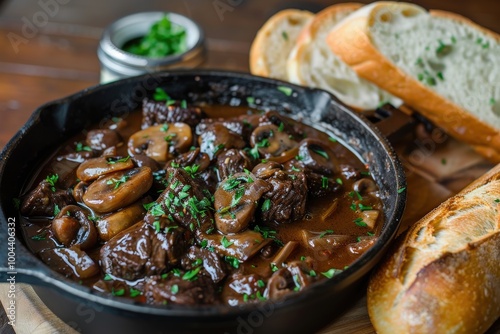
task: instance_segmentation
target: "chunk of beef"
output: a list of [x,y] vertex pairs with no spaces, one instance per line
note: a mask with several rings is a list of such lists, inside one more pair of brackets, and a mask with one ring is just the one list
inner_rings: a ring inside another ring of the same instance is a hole
[[204,272],[210,276],[212,280],[216,283],[222,281],[225,277],[227,273],[227,266],[226,264],[217,253],[204,248],[200,248],[193,245],[181,260],[182,266],[185,270],[192,270],[199,266],[199,262],[201,261],[203,266]]
[[100,254],[101,264],[103,271],[117,277],[129,280],[134,280],[147,276],[159,274],[165,272],[173,266],[178,264],[187,247],[189,236],[185,229],[179,226],[177,228],[166,231],[165,228],[158,229],[153,225],[143,222],[139,222],[130,228],[118,234],[106,243],[101,249]]
[[279,112],[275,111],[267,111],[259,120],[259,126],[269,124],[273,124],[278,127],[282,129],[282,131],[290,136],[296,140],[303,138],[304,134],[302,124],[296,122],[289,118],[282,116]]
[[244,172],[245,169],[250,170],[253,168],[253,164],[251,160],[248,156],[243,150],[232,149],[228,149],[223,151],[217,157],[216,165],[219,172],[219,176],[221,180],[240,172]]
[[115,147],[122,143],[122,140],[120,136],[116,131],[108,129],[97,129],[95,130],[91,130],[87,133],[86,140],[87,145],[92,149],[99,151],[103,151],[112,147]]
[[29,217],[40,216],[46,216],[48,217],[55,216],[59,210],[68,205],[75,203],[71,194],[64,190],[58,189],[47,181],[43,180],[40,184],[25,197],[21,206],[20,210],[22,214]]
[[223,288],[222,295],[222,300],[227,304],[231,306],[235,306],[248,303],[254,303],[266,300],[264,294],[266,285],[260,276],[255,274],[245,275],[236,273],[226,283]]
[[243,139],[248,142],[248,139],[251,133],[252,129],[252,125],[244,119],[239,120],[234,118],[229,120],[228,119],[220,118],[215,119],[213,118],[208,118],[201,121],[196,128],[196,134],[200,135],[209,130],[213,124],[219,124],[221,125],[233,133],[237,134]]
[[168,217],[172,223],[188,228],[193,231],[200,227],[208,224],[212,224],[213,215],[210,209],[212,206],[210,199],[205,196],[200,186],[193,177],[181,168],[168,167],[166,170],[166,188],[158,198],[155,205],[151,207],[145,217],[145,221],[151,224],[160,217]]
[[145,281],[143,290],[147,303],[154,304],[169,304],[192,305],[217,304],[218,301],[214,284],[209,277],[202,275],[195,275],[196,279],[187,279],[185,275],[188,272],[177,271],[176,274],[170,273],[168,275],[148,277]]
[[221,153],[223,149],[229,149],[234,148],[241,149],[245,147],[246,143],[241,137],[241,135],[231,131],[224,126],[220,123],[215,123],[207,126],[205,130],[199,135],[198,141],[201,151],[209,155],[210,159],[213,160],[217,154]]
[[99,266],[94,261],[86,252],[81,250],[80,247],[75,245],[68,248],[64,248],[46,249],[39,253],[39,255],[43,262],[47,264],[49,267],[53,268],[58,272],[66,276],[75,279],[84,279],[89,278],[99,273]]
[[273,162],[257,165],[253,170],[257,177],[264,179],[271,184],[271,189],[263,195],[261,199],[260,214],[262,221],[281,223],[288,223],[302,218],[305,214],[306,206],[307,192],[308,192],[305,175],[303,171],[298,172],[288,173],[282,170],[280,165]]
[[142,123],[142,129],[155,125],[161,125],[159,124],[182,122],[194,127],[200,122],[200,120],[206,117],[204,112],[199,107],[184,107],[178,102],[168,105],[164,102],[159,102],[147,99],[143,99],[142,112],[143,116]]
[[337,192],[342,188],[341,184],[331,177],[327,177],[320,174],[309,171],[305,173],[306,176],[308,192],[311,197],[317,198],[326,196]]

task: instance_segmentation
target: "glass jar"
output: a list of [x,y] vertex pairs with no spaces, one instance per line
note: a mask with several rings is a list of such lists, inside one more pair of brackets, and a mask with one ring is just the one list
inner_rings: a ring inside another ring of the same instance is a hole
[[[101,66],[101,74],[100,79],[101,83],[105,83],[132,76],[169,69],[178,68],[193,68],[200,65],[205,60],[205,54],[204,35],[202,30],[199,25],[190,19],[182,15],[174,13],[156,12],[143,12],[124,17],[116,21],[107,27],[104,32],[100,41],[97,53]],[[158,58],[147,57],[133,54],[122,50],[123,46],[128,42],[146,35],[154,23],[162,19],[166,14],[172,23],[186,28],[186,51],[181,53]]]

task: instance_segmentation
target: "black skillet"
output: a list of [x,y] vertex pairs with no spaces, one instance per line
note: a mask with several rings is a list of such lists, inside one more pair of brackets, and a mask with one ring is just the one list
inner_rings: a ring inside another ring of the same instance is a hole
[[[196,70],[150,74],[90,88],[63,99],[45,105],[36,110],[28,121],[2,151],[0,167],[0,245],[4,245],[0,253],[0,281],[5,282],[10,272],[15,272],[16,282],[24,282],[41,286],[37,292],[44,302],[60,317],[83,332],[94,333],[180,333],[188,332],[223,333],[305,333],[317,331],[343,312],[362,290],[364,277],[380,259],[396,232],[405,206],[405,179],[402,167],[388,142],[371,123],[346,107],[325,91],[305,88],[274,80],[238,73]],[[236,105],[245,105],[253,100],[260,109],[270,108],[288,114],[337,137],[370,166],[370,171],[378,184],[384,205],[385,224],[378,240],[363,256],[342,273],[283,300],[238,308],[214,307],[151,306],[97,292],[64,277],[49,268],[27,249],[20,228],[16,226],[15,247],[15,267],[9,267],[7,252],[8,222],[20,219],[13,202],[37,165],[67,139],[89,125],[136,109],[146,95],[150,96],[156,87],[162,87],[174,98],[195,102]]]

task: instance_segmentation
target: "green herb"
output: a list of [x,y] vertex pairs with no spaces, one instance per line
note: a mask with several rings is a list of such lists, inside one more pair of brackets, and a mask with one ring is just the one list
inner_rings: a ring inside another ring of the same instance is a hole
[[262,280],[258,280],[257,282],[257,286],[261,288],[265,287],[266,285],[264,281]]
[[284,40],[288,41],[289,39],[288,35],[286,31],[282,31],[282,36]]
[[271,200],[268,198],[267,198],[262,205],[261,209],[262,209],[263,212],[265,212],[269,210],[271,206]]
[[314,152],[320,155],[326,159],[328,160],[329,158],[328,154],[322,149],[318,148],[312,148],[314,149],[310,149]]
[[151,208],[149,212],[151,213],[151,215],[158,217],[165,215],[165,212],[162,207],[161,204],[157,203],[155,203]]
[[163,132],[167,132],[169,128],[169,126],[166,122],[165,124],[163,124],[160,130]]
[[182,100],[181,103],[181,108],[186,109],[187,107],[187,101],[186,100]]
[[123,119],[119,117],[112,117],[111,120],[115,123],[117,123],[121,121]]
[[367,234],[369,236],[373,236],[376,235],[372,232],[368,231]]
[[114,183],[114,189],[116,190],[119,186],[127,181],[130,177],[126,175],[124,175],[119,179],[112,178],[105,183],[108,185],[113,185]]
[[444,165],[446,165],[447,161],[445,158],[442,158],[441,160],[441,164]]
[[324,231],[319,235],[319,238],[322,238],[327,235],[333,234],[334,232],[335,231],[329,229]]
[[234,244],[234,242],[230,242],[226,237],[227,236],[223,236],[221,240],[221,244],[222,244],[224,248],[227,248]]
[[266,297],[262,296],[261,292],[259,291],[256,292],[256,297],[261,301],[266,301],[267,299]]
[[158,221],[154,221],[153,224],[154,229],[155,227],[155,232],[158,233],[160,232],[160,222]]
[[494,98],[490,98],[489,103],[491,106],[495,105],[496,102]]
[[354,222],[357,226],[362,227],[367,227],[367,225],[363,220],[363,219],[359,217],[355,219],[354,218]]
[[485,42],[483,45],[482,43],[482,48],[484,49],[488,49],[490,45],[489,41]]
[[85,146],[80,142],[79,141],[76,145],[76,149],[75,147],[76,152],[86,151],[91,152],[92,150],[89,146]]
[[294,285],[295,283],[294,291],[299,291],[301,287],[301,286],[300,282],[299,277],[298,275],[294,275],[293,277]]
[[171,291],[173,295],[174,293],[174,295],[178,293],[179,292],[179,288],[177,284],[175,284],[171,286]]
[[31,239],[37,241],[45,240],[47,238],[45,238],[47,233],[48,232],[44,231],[42,233],[32,236]]
[[21,200],[18,198],[13,198],[12,201],[15,209],[19,209],[20,208]]
[[481,39],[480,37],[476,39],[476,44],[482,44],[482,37]]
[[183,168],[191,177],[195,177],[194,176],[198,171],[200,166],[196,164],[191,165],[193,166],[187,166]]
[[56,216],[60,213],[60,209],[58,205],[56,204],[55,203],[54,210],[54,216]]
[[[255,98],[251,96],[250,96],[246,98],[247,104],[251,105],[255,103]],[[251,123],[248,123],[248,120],[247,123],[249,124]]]
[[111,295],[118,296],[123,296],[125,292],[125,290],[123,288],[115,291],[113,287],[111,293],[113,294]]
[[222,144],[217,144],[219,145],[215,146],[214,153],[215,154],[221,150],[224,149],[225,145],[221,143]]
[[363,199],[360,193],[356,191],[351,191],[349,194],[350,197],[354,198],[354,196],[356,196],[358,200],[362,201],[361,200]]
[[259,159],[260,155],[259,150],[259,148],[264,148],[270,146],[269,140],[266,137],[259,142],[252,148],[250,149],[249,154],[255,159]]
[[292,88],[285,86],[278,86],[277,89],[278,90],[285,94],[287,96],[291,96],[291,95],[293,92]]
[[245,193],[245,189],[243,188],[240,188],[236,189],[235,193],[232,199],[230,206],[232,208],[238,205],[238,204],[242,198]]
[[406,187],[401,187],[403,188],[399,188],[397,191],[398,195],[399,194],[405,191],[406,189]]
[[448,54],[452,51],[452,49],[451,45],[444,44],[440,39],[439,42],[438,40],[439,45],[436,50],[436,55],[440,56],[444,56]]
[[174,276],[179,277],[181,276],[181,272],[180,269],[176,268],[175,268],[171,270],[173,271],[172,272]]
[[457,40],[456,39],[453,35],[451,38],[451,42],[454,44],[455,44]]
[[318,276],[317,275],[317,274],[314,270],[310,270],[309,272],[309,276],[314,277]]
[[343,185],[343,183],[342,179],[338,178],[337,177],[336,182],[337,184],[342,185]]
[[423,61],[422,58],[418,57],[420,58],[417,58],[417,60],[415,64],[416,65],[422,68],[424,68],[424,66],[425,66]]
[[301,161],[305,158],[304,157],[300,155],[297,155],[296,157],[295,155],[295,159],[299,161]]
[[306,259],[306,257],[305,256],[301,256],[300,259],[301,261],[305,261]]
[[105,274],[104,278],[102,279],[105,281],[111,281],[113,279],[111,275],[109,274]]
[[54,193],[56,190],[55,186],[59,178],[58,174],[54,174],[52,175],[48,175],[45,180],[51,187],[51,189]]
[[329,181],[328,183],[329,179],[327,177],[323,176],[321,178],[322,188],[327,189],[328,189],[328,185]]
[[177,135],[176,133],[172,133],[170,134],[169,134],[165,137],[164,138],[165,141],[167,142],[171,142]]
[[244,293],[243,296],[243,300],[244,302],[248,302],[249,297],[247,293]]
[[186,272],[182,277],[183,280],[193,281],[197,279],[197,275],[201,269],[203,267],[198,267],[194,269]]
[[330,142],[336,143],[337,141],[337,139],[332,137],[330,137],[328,138]]
[[354,202],[350,205],[350,209],[353,211],[356,211],[357,209],[356,204]]
[[237,269],[238,268],[239,268],[240,263],[238,259],[234,257],[230,256],[225,256],[224,258],[226,262],[227,262],[233,267]]
[[322,272],[321,274],[329,279],[333,277],[335,275],[341,272],[340,270],[333,268],[325,272]]
[[256,225],[255,224],[254,231],[257,232],[261,233],[262,236],[267,239],[268,238],[272,239],[275,242],[280,246],[284,246],[283,242],[282,241],[278,239],[276,230],[273,230],[266,226],[262,226]]
[[283,132],[284,128],[284,123],[282,122],[280,122],[280,124],[278,128],[278,132]]
[[423,81],[424,77],[425,76],[421,73],[419,73],[418,72],[417,77],[419,81]]
[[373,210],[372,209],[374,208],[371,206],[366,206],[361,203],[359,203],[358,206],[361,211]]
[[139,40],[134,40],[126,44],[123,48],[123,50],[137,55],[154,58],[158,58],[181,53],[185,51],[187,47],[186,42],[186,29],[171,22],[166,14],[162,19],[154,23],[147,34]]
[[496,199],[494,200],[496,203],[500,203],[500,199]]
[[140,291],[133,288],[130,288],[129,292],[130,296],[130,297],[134,298],[142,294],[141,293]]
[[270,265],[272,272],[275,272],[279,270],[279,268],[273,263],[270,264]]
[[359,173],[362,175],[365,176],[369,176],[372,174],[368,171],[363,171]]
[[130,158],[130,156],[128,156],[126,157],[117,159],[112,157],[107,158],[107,164],[111,164],[122,163],[127,162]]
[[438,78],[442,81],[444,80],[444,76],[443,76],[442,72],[437,72],[437,74],[436,74]]
[[430,76],[428,76],[426,80],[426,83],[430,86],[434,86],[436,85],[436,81],[435,78],[434,78]]
[[[161,88],[156,88],[153,97],[154,100],[159,102],[160,101],[172,101],[171,97]],[[163,130],[163,128],[162,127],[162,131],[165,131],[167,130]],[[168,126],[167,124],[167,128],[168,130]]]

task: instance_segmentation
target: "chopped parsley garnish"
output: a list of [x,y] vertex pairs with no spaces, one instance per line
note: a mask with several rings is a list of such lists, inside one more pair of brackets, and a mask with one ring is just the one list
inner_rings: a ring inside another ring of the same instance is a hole
[[152,215],[158,217],[162,216],[166,214],[164,210],[161,205],[162,204],[156,203],[154,201],[154,205],[150,207],[149,211],[151,214]]
[[286,31],[282,31],[282,36],[284,40],[288,41],[289,39],[289,37]]
[[299,172],[302,171],[298,168],[294,166],[293,167],[292,165],[291,170],[295,172]]
[[342,185],[343,183],[342,179],[338,178],[337,177],[336,182],[337,184]]
[[279,268],[275,265],[277,264],[271,263],[270,265],[272,272],[275,272],[279,270]]
[[111,281],[113,279],[111,275],[107,274],[106,274],[103,279],[105,281]]
[[251,105],[255,103],[255,98],[251,96],[249,96],[246,98],[247,104]]
[[124,175],[119,179],[112,178],[105,183],[108,185],[113,185],[114,183],[114,188],[112,189],[117,189],[120,185],[126,182],[130,177],[126,175]]
[[299,291],[301,289],[301,285],[300,282],[299,277],[298,275],[294,275],[293,277],[294,285],[295,283],[294,291]]
[[[178,226],[169,226],[165,228],[164,231],[165,234],[169,233],[169,232],[174,230],[178,228]],[[205,239],[204,241],[206,241]]]
[[323,176],[321,178],[322,188],[327,189],[328,189],[328,181],[329,181],[327,177]]
[[237,188],[240,186],[241,182],[241,180],[236,178],[228,178],[224,183],[222,186],[222,189],[226,191],[232,190]]
[[169,125],[166,123],[164,123],[160,129],[162,132],[167,132],[169,128]]
[[276,88],[287,96],[291,96],[291,95],[293,92],[292,88],[285,86],[279,86]]
[[271,200],[268,198],[267,198],[262,205],[261,209],[262,209],[263,212],[268,211],[270,209],[271,205]]
[[328,160],[329,158],[328,154],[322,149],[320,148],[312,148],[311,150],[319,155],[320,155],[324,158]]
[[167,142],[171,142],[177,135],[176,133],[171,133],[164,137],[164,140]]
[[37,241],[45,240],[46,239],[46,235],[47,233],[48,232],[44,231],[42,233],[32,236],[31,239]]
[[107,158],[107,164],[113,164],[127,162],[130,158],[130,156],[128,156],[126,157],[117,159],[112,157]]
[[184,167],[183,169],[192,177],[198,172],[200,166],[196,164],[192,164],[194,165]]
[[284,128],[284,123],[282,122],[280,122],[280,124],[278,128],[278,132],[283,132]]
[[326,236],[327,235],[333,234],[334,232],[335,231],[329,229],[324,231],[319,235],[319,238],[322,238]]
[[322,272],[321,274],[329,279],[333,277],[335,275],[341,272],[342,271],[334,268],[332,268],[325,272]]
[[113,287],[111,293],[113,294],[111,295],[118,296],[123,296],[125,294],[125,290],[123,288],[115,291]]
[[76,149],[75,147],[76,152],[86,151],[90,152],[92,151],[91,147],[87,146],[84,146],[81,142],[77,142],[79,143],[76,143]]
[[226,237],[227,236],[223,236],[221,240],[221,244],[222,244],[224,248],[227,248],[234,244],[234,242],[230,242]]
[[304,157],[300,155],[297,155],[296,157],[295,155],[295,159],[299,161],[301,161],[305,158]]
[[225,256],[224,259],[227,262],[233,267],[237,269],[238,268],[239,268],[240,263],[238,259],[234,257],[230,256]]
[[446,165],[447,161],[445,158],[442,158],[441,160],[441,164],[444,165]]
[[58,174],[54,174],[52,175],[48,175],[45,180],[51,187],[51,189],[54,193],[56,190],[55,186],[59,178]]
[[134,298],[142,294],[141,293],[139,290],[132,288],[131,287],[129,291],[130,297]]
[[372,232],[368,231],[367,234],[369,236],[373,236],[376,235]]
[[187,271],[182,277],[183,280],[193,281],[197,279],[197,275],[201,269],[203,267],[198,267],[192,270]]
[[162,101],[170,101],[173,99],[161,88],[156,88],[153,97],[154,100],[159,102]]
[[219,143],[216,147],[215,145],[214,154],[215,154],[220,151],[224,149],[225,146],[222,142],[220,145]]
[[317,274],[314,270],[310,270],[309,272],[309,276],[314,277],[318,276],[317,275]]
[[353,198],[355,197],[353,196],[356,196],[358,200],[362,201],[361,200],[363,199],[360,193],[356,191],[351,191],[349,194],[350,197]]
[[500,203],[500,199],[496,199],[494,200],[496,203]]
[[153,224],[154,229],[155,227],[155,232],[158,233],[159,233],[161,228],[160,223],[159,221],[154,221]]
[[444,80],[444,76],[443,76],[442,72],[437,72],[437,74],[436,74],[439,79],[443,81]]
[[358,206],[361,211],[373,210],[372,209],[374,208],[371,206],[366,206],[361,203],[359,203]]
[[284,246],[283,242],[276,237],[277,231],[275,230],[273,230],[266,226],[263,226],[255,225],[254,230],[255,232],[259,232],[265,238],[270,238],[280,246]]
[[171,291],[173,295],[174,293],[174,295],[178,293],[179,292],[179,288],[177,284],[175,284],[171,286]]
[[259,291],[256,292],[256,297],[261,301],[266,301],[267,299],[266,297],[262,296],[261,292]]
[[354,219],[354,222],[357,226],[362,227],[367,227],[367,225],[363,220],[361,217],[357,217],[359,218]]
[[444,44],[440,39],[439,42],[438,40],[439,45],[436,49],[436,55],[440,56],[444,56],[448,54],[452,51],[452,49],[451,45]]
[[56,204],[55,203],[54,210],[54,216],[56,216],[60,213],[60,209],[58,205]]
[[328,138],[330,142],[336,143],[337,141],[337,139],[332,137],[330,137]]
[[399,188],[397,191],[397,193],[401,193],[405,191],[406,189],[406,187],[401,187],[403,188]]
[[495,105],[496,102],[494,98],[490,98],[489,103],[491,106]]
[[264,148],[270,146],[269,140],[266,137],[259,142],[252,148],[249,150],[249,154],[255,159],[259,159],[260,156],[258,148]]
[[301,261],[305,261],[306,259],[306,257],[305,256],[301,256],[300,259]]
[[266,286],[265,282],[262,280],[258,280],[257,282],[257,286],[262,288]]
[[186,109],[187,107],[187,102],[186,100],[182,100],[180,106],[182,107],[180,108]]

